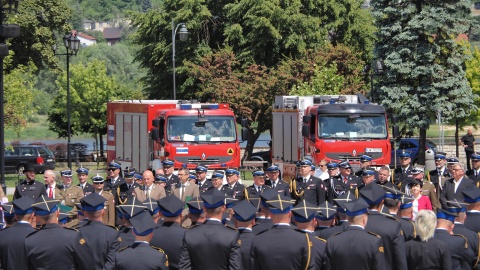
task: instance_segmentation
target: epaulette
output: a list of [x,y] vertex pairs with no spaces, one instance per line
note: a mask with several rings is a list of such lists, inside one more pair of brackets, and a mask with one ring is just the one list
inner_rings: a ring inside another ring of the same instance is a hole
[[320,237],[316,236],[315,237],[315,238],[326,243],[328,241]]
[[368,233],[377,237],[377,238],[381,238],[381,236],[380,235],[370,231],[368,231]]
[[110,225],[105,225],[112,228],[116,230],[117,232],[118,230],[118,228],[114,226]]
[[455,236],[459,236],[463,238],[464,240],[464,248],[467,249],[468,249],[468,241],[466,237],[460,234],[452,234]]
[[169,265],[168,260],[168,256],[164,251],[164,250],[158,247],[152,246],[151,246],[152,248],[159,251],[159,252],[164,254],[166,259],[166,266],[168,267]]
[[77,232],[78,232],[78,230],[74,228],[64,227],[63,226],[64,229],[71,230]]
[[236,230],[238,229],[228,224],[225,224],[225,227],[235,230]]
[[343,232],[338,232],[336,233],[331,235],[330,237],[331,237],[341,234]]
[[267,227],[265,230],[260,231],[255,234],[255,235],[259,235],[269,230]]
[[399,220],[391,215],[387,214],[385,214],[383,215],[397,222],[401,222]]
[[118,253],[123,251],[130,247],[131,246],[127,246],[122,248],[121,248],[117,251]]
[[201,224],[197,224],[193,225],[187,228],[187,229],[191,229],[196,227],[200,225]]
[[72,187],[82,190],[83,193],[83,189],[79,186],[75,185],[76,186],[69,186]]
[[165,253],[163,249],[160,248],[155,246],[151,246],[152,248],[157,250],[162,253]]

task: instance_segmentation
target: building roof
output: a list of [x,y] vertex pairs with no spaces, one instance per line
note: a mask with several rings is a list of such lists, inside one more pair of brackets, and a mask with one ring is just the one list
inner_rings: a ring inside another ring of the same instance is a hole
[[85,34],[83,33],[78,33],[77,36],[85,39],[92,40],[96,40],[96,38]]
[[103,37],[106,39],[119,39],[121,36],[122,29],[120,28],[104,28],[103,31]]

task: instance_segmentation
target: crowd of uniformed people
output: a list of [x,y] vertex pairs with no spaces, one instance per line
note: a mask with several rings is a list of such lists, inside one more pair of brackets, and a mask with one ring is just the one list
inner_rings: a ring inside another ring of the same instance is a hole
[[371,165],[372,157],[365,155],[360,157],[361,169],[354,173],[348,160],[337,163],[321,161],[315,166],[309,158],[297,162],[297,178],[282,180],[280,168],[275,165],[253,172],[253,185],[242,186],[239,171],[233,168],[215,172],[207,180],[207,167],[197,166],[193,174],[185,167],[174,173],[173,161],[163,160],[163,168],[154,172],[147,170],[141,173],[129,168],[123,172],[121,165],[114,161],[108,164],[107,179],[97,175],[91,177],[92,183],[88,183],[89,169],[82,167],[76,169],[79,185],[72,185],[73,173],[69,168],[60,172],[62,183],[56,185],[54,171],[45,171],[44,176],[45,183],[36,182],[34,168],[27,166],[24,171],[25,179],[16,187],[13,201],[2,204],[5,226],[0,232],[0,269],[383,269],[479,269],[480,195],[480,155],[472,154],[472,169],[465,172],[465,166],[454,157],[448,158],[441,152],[435,156],[436,169],[428,172],[418,167],[412,168],[409,152],[400,153],[400,166],[393,170],[385,166],[375,170]]

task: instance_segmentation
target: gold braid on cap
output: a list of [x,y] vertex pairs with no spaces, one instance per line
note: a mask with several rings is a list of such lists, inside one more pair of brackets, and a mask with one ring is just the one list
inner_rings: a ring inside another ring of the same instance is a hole
[[295,198],[302,198],[302,197],[304,194],[304,190],[300,191],[302,192],[297,192],[296,185],[297,180],[295,179],[294,181],[293,179],[290,183],[291,192],[297,197]]

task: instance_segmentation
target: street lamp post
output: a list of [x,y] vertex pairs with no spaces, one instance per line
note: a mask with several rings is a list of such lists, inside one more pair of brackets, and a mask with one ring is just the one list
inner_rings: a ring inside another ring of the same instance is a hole
[[374,93],[373,80],[374,76],[383,75],[384,73],[384,65],[382,61],[378,61],[378,60],[373,63],[373,70],[369,64],[367,64],[364,68],[362,72],[365,75],[369,75],[370,77],[370,97],[372,97],[372,101],[373,101]]
[[175,24],[173,19],[172,21],[172,52],[173,72],[173,99],[176,100],[176,86],[175,65],[175,40],[178,28],[181,27],[179,32],[180,40],[185,42],[188,38],[188,31],[186,27],[185,23],[179,23],[175,28]]
[[[1,160],[0,165],[0,182],[2,190],[6,195],[5,172],[5,163],[4,159],[5,153],[5,124],[4,101],[4,58],[9,55],[8,45],[5,43],[7,38],[14,38],[20,36],[20,26],[16,25],[11,25],[5,24],[6,18],[7,13],[16,13],[18,8],[19,0],[7,0],[5,1],[0,1],[0,144],[0,156]],[[1,216],[1,210],[0,213]]]
[[79,49],[80,44],[80,40],[77,38],[76,34],[73,30],[72,32],[68,34],[63,37],[64,45],[66,49],[66,53],[59,54],[55,52],[57,45],[53,45],[53,48],[55,55],[62,55],[66,56],[66,61],[67,83],[67,158],[68,168],[72,169],[71,164],[71,151],[70,147],[71,141],[71,108],[70,85],[70,73],[69,71],[70,57],[76,55]]

